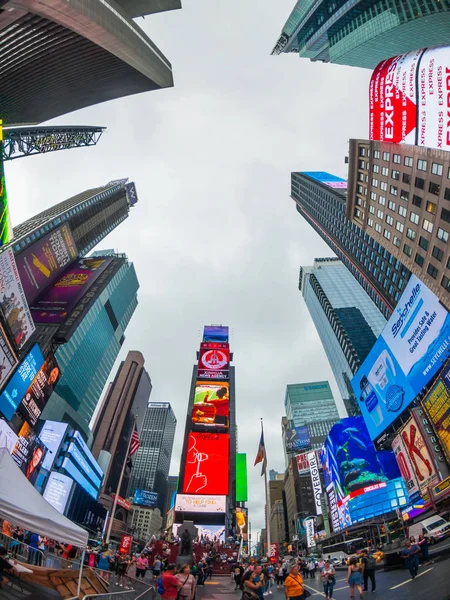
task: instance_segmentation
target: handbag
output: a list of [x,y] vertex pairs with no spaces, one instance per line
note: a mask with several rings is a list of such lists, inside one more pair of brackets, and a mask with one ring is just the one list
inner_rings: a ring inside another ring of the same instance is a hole
[[183,583],[181,589],[180,587],[177,593],[176,600],[180,600],[180,593],[184,586],[187,581],[188,581],[190,574],[188,574],[188,575],[184,582]]
[[304,588],[304,598],[307,598],[311,596],[312,595],[310,591]]

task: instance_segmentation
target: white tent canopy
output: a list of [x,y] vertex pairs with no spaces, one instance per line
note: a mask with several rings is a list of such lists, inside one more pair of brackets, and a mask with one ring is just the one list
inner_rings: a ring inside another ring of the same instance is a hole
[[43,536],[79,547],[84,548],[88,541],[88,533],[64,516],[45,500],[24,475],[6,448],[0,448],[0,518],[8,520],[15,526],[19,526]]

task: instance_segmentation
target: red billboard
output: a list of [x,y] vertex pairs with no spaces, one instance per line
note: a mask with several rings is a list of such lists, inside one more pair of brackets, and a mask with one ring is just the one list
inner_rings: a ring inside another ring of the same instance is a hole
[[400,143],[402,142],[420,146],[446,150],[450,150],[450,121],[447,114],[450,98],[450,47],[437,47],[439,48],[421,49],[387,59],[376,67],[371,78],[369,92],[369,109],[370,113],[369,136],[372,140]]
[[184,494],[228,495],[229,489],[229,434],[191,432],[189,435],[184,473],[183,490]]
[[121,540],[119,552],[122,554],[130,554],[131,552],[133,540],[133,536],[129,535],[122,535]]
[[225,343],[203,342],[200,346],[200,356],[198,366],[198,378],[207,380],[214,379],[225,380],[229,378],[229,365],[230,359],[229,344]]

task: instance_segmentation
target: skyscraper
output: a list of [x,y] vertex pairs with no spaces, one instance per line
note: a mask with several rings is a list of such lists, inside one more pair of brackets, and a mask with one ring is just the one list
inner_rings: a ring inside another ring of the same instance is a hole
[[324,172],[299,172],[291,174],[291,196],[295,202],[297,210],[324,240],[356,279],[386,318],[391,314],[411,273],[406,267],[376,240],[346,217],[346,181]]
[[359,67],[374,68],[383,59],[418,48],[448,44],[448,33],[450,26],[450,3],[446,0],[422,0],[418,2],[414,0],[363,0],[337,2],[328,0],[324,0],[317,2],[298,0],[283,28],[272,54],[290,53],[294,52],[313,61],[328,62]]
[[339,413],[330,387],[328,381],[318,381],[309,383],[291,384],[287,384],[284,405],[288,421],[292,421],[295,426],[307,425],[314,422],[332,419],[339,420]]
[[92,307],[86,306],[86,313],[79,309],[81,320],[74,333],[67,342],[60,346],[56,352],[56,358],[61,370],[61,377],[40,418],[67,422],[84,433],[87,438],[90,434],[89,423],[93,415],[102,392],[124,340],[124,332],[137,306],[137,292],[139,285],[133,264],[129,262],[124,255],[117,255],[111,259],[114,270],[109,281],[93,300]]
[[150,402],[146,410],[142,427],[140,439],[140,447],[134,456],[132,470],[127,495],[132,497],[137,488],[158,493],[158,507],[162,513],[164,509],[167,492],[167,482],[177,421],[170,404],[165,402]]
[[299,287],[317,330],[337,383],[349,416],[359,412],[350,383],[354,374],[367,356],[387,321],[370,298],[346,267],[336,257],[315,259],[313,267],[300,267]]
[[[152,386],[150,377],[144,366],[145,361],[143,355],[137,351],[130,351],[124,361],[122,361],[113,382],[110,383],[93,427],[93,433],[94,439],[92,449],[94,457],[98,459],[105,474],[103,482],[103,490],[107,492],[115,492],[118,486],[121,467],[127,459],[127,452],[129,441],[135,425],[140,434],[143,422],[150,397]],[[122,483],[121,495],[125,495],[129,479],[129,472]]]
[[[384,142],[352,139],[350,143],[349,162],[349,192],[347,200],[347,215],[360,228],[419,278],[437,295],[446,308],[450,311],[450,257],[449,250],[450,228],[450,152],[406,144],[396,144]],[[364,177],[365,185],[359,183]]]

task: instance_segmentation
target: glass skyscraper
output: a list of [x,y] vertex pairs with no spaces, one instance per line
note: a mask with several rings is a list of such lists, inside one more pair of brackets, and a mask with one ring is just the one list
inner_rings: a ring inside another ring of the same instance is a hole
[[324,240],[351,273],[373,301],[383,315],[387,318],[391,315],[411,274],[407,268],[376,240],[346,217],[346,188],[335,188],[323,182],[324,176],[333,177],[328,174],[320,172],[307,174],[295,171],[291,176],[291,196],[295,202],[297,210]]
[[158,501],[157,506],[163,514],[167,493],[168,483],[167,485],[177,420],[169,402],[150,402],[145,414],[140,437],[140,447],[133,458],[133,465],[127,495],[133,496],[137,488],[158,493]]
[[368,295],[340,260],[336,258],[315,259],[313,267],[300,267],[299,287],[317,330],[331,367],[348,413],[352,415],[359,412],[350,383],[352,377],[367,356],[386,323],[385,319]]
[[89,424],[115,361],[123,343],[125,330],[137,306],[137,292],[139,285],[133,264],[124,259],[123,255],[118,255],[122,260],[122,264],[95,301],[68,342],[60,346],[55,354],[61,370],[61,377],[40,418],[67,422],[80,431],[88,438],[92,435],[89,428]]
[[313,61],[327,62],[360,67],[373,68],[384,59],[416,49],[432,46],[448,45],[448,33],[450,29],[450,0],[298,0],[283,28],[272,54],[291,53],[298,53],[300,57],[309,58]]
[[330,420],[334,419],[339,420],[339,415],[335,400],[327,380],[307,383],[293,384],[287,384],[284,404],[287,419],[293,423],[296,427],[319,421]]

